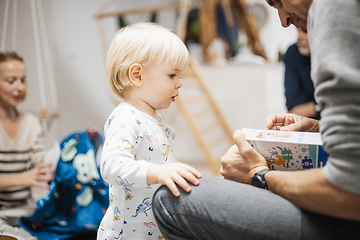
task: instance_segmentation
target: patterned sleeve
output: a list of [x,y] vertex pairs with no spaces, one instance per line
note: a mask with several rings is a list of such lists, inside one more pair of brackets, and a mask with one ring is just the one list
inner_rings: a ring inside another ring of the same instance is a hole
[[138,160],[134,157],[140,144],[145,131],[143,117],[139,114],[128,109],[124,109],[109,117],[109,118],[105,126],[105,138],[100,167],[101,172],[103,179],[111,185],[118,184],[129,187],[146,187],[148,186],[146,178],[148,170],[151,164],[143,160]]

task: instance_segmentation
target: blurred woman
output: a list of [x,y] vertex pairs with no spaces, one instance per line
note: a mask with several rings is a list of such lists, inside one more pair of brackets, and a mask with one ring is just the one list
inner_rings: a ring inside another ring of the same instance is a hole
[[22,58],[15,52],[0,52],[0,158],[0,232],[13,234],[24,237],[27,239],[36,239],[23,229],[19,227],[19,218],[23,216],[27,216],[32,214],[36,205],[31,193],[31,187],[49,188],[47,181],[52,180],[52,171],[50,163],[43,163],[45,152],[45,146],[42,136],[42,132],[39,120],[36,116],[30,113],[18,111],[17,107],[26,97],[27,89],[25,65]]

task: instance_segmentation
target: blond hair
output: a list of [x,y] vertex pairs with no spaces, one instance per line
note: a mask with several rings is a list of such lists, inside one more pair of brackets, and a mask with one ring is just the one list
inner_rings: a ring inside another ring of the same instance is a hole
[[14,51],[11,51],[7,52],[0,52],[0,63],[2,62],[6,62],[14,60],[18,60],[19,61],[24,62],[22,57],[19,55]]
[[159,64],[169,65],[172,67],[185,71],[189,62],[189,54],[185,45],[173,32],[161,26],[152,23],[140,22],[123,28],[115,35],[108,52],[106,63],[106,69],[110,85],[115,94],[122,98],[124,97],[123,93],[132,85],[129,78],[129,69],[134,63],[138,63],[144,66],[155,61]]

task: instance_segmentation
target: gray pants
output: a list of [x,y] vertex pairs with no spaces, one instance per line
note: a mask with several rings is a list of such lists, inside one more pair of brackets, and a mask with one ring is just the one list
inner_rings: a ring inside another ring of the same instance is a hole
[[241,240],[266,240],[271,239],[282,240],[314,239],[318,240],[345,239],[360,239],[360,222],[339,219],[312,213],[303,210],[295,206],[285,199],[267,190],[214,177],[202,176],[199,186],[193,186],[190,194],[179,188],[181,192],[180,197],[173,196],[166,186],[160,187],[154,195],[152,208],[159,227],[164,237],[168,240],[178,240],[182,239],[207,240],[229,240],[234,239]]

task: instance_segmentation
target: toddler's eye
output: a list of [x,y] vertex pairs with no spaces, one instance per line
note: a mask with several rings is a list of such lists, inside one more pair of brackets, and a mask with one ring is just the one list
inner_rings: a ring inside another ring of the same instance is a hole
[[173,79],[176,75],[177,74],[173,74],[169,75],[169,77]]

